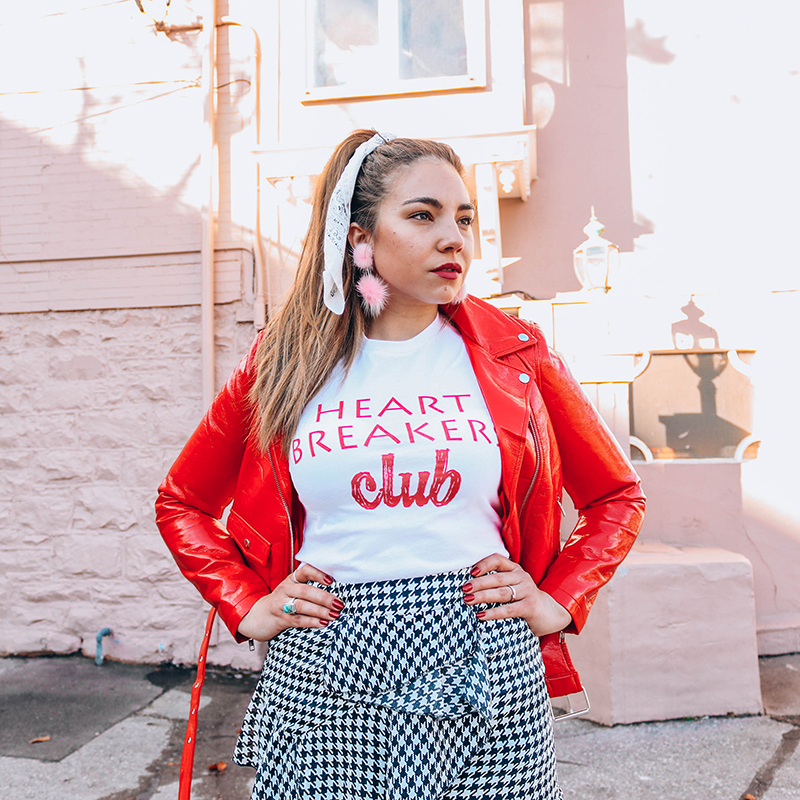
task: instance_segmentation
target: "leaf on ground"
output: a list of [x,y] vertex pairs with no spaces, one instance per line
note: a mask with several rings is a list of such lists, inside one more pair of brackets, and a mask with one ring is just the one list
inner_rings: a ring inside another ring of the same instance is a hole
[[47,742],[51,740],[51,736],[46,735],[44,736],[36,737],[30,740],[29,739],[29,744],[33,744]]
[[211,764],[208,766],[208,770],[214,772],[223,772],[227,767],[227,763],[222,761],[215,764]]

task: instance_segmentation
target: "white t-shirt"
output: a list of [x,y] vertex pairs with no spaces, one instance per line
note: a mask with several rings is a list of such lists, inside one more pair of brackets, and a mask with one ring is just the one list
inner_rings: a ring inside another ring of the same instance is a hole
[[498,493],[502,468],[497,437],[461,336],[440,317],[410,341],[363,340],[359,353],[342,384],[343,370],[338,366],[326,384],[304,409],[289,456],[291,477],[306,511],[304,538],[298,557],[344,582],[364,582],[416,576],[461,569],[494,552],[508,555],[501,538]]

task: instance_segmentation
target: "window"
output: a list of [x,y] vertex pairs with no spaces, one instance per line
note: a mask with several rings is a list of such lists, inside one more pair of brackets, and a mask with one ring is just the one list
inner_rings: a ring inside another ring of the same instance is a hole
[[458,90],[486,86],[485,0],[307,0],[308,33],[307,37],[308,67],[306,102],[357,97]]

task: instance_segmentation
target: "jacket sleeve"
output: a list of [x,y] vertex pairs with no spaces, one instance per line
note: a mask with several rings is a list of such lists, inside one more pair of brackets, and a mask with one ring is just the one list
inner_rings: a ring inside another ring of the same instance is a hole
[[540,388],[555,435],[561,458],[564,486],[579,513],[576,526],[539,586],[570,612],[574,621],[566,630],[575,633],[581,631],[598,590],[607,583],[632,546],[644,519],[645,499],[638,477],[628,459],[560,357],[548,350],[540,363]]
[[222,620],[240,642],[244,639],[236,633],[240,621],[259,598],[271,591],[265,581],[245,563],[240,551],[220,520],[225,509],[232,502],[251,424],[251,415],[248,394],[254,378],[256,341],[250,352],[240,363],[212,404],[161,484],[156,502],[156,524],[183,575],[192,582],[206,601],[216,607]]

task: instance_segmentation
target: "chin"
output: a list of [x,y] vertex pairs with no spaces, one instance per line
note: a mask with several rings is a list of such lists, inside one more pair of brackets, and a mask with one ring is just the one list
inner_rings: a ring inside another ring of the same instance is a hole
[[450,304],[457,305],[463,302],[467,295],[467,287],[463,284],[457,289],[453,289],[446,294],[448,294],[448,298],[445,304]]

